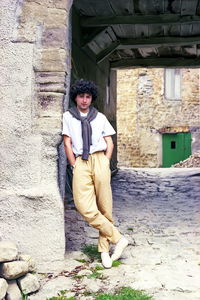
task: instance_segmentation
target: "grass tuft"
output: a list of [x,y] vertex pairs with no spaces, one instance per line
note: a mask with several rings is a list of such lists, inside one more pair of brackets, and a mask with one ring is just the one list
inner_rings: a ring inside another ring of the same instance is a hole
[[88,261],[84,259],[74,259],[78,262],[83,263],[87,263]]
[[87,276],[87,278],[95,278],[102,279],[104,277],[102,273],[98,272],[93,272],[93,273]]
[[46,299],[47,300],[76,300],[76,298],[74,297],[69,297],[67,298],[63,296],[58,296],[54,297]]
[[82,252],[86,255],[87,255],[90,260],[92,261],[96,260],[100,261],[100,257],[101,258],[99,251],[98,253],[98,249],[96,245],[84,245],[82,248]]
[[27,298],[28,296],[22,293],[22,300],[27,300]]
[[124,263],[120,262],[122,261],[116,260],[112,262],[112,267],[117,267],[121,265],[122,264]]
[[96,265],[95,268],[95,270],[100,271],[100,270],[104,270],[105,268],[100,265]]
[[103,294],[99,295],[94,299],[97,300],[149,300],[153,297],[146,294],[142,291],[131,289],[133,288],[126,287],[122,287],[115,293],[117,294]]

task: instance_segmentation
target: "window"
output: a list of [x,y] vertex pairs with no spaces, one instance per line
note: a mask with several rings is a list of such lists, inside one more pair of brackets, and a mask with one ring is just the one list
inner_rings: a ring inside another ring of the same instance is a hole
[[171,141],[171,149],[176,149],[176,141]]
[[181,98],[181,70],[179,69],[165,69],[165,95],[166,99],[171,100],[180,100]]

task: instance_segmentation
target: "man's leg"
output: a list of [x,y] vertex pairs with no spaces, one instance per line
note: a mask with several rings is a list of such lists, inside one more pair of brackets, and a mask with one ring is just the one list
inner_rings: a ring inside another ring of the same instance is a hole
[[[105,217],[111,222],[113,222],[112,215],[112,194],[110,182],[110,165],[109,161],[106,156],[102,153],[97,153],[92,156],[95,161],[95,169],[94,167],[95,174],[94,178],[96,193],[97,200],[97,204],[98,208]],[[124,250],[128,246],[128,241],[124,236],[123,238],[118,231],[115,240],[117,240],[114,252],[110,259],[115,260],[120,258]],[[109,248],[109,240],[104,236],[100,233],[98,247],[99,245],[99,252],[104,251],[103,249]]]
[[[96,194],[96,198],[97,206],[99,210],[102,214],[105,217],[112,223],[113,223],[112,212],[112,192],[110,182],[111,177],[110,166],[108,158],[105,156],[103,152],[99,152],[92,155],[94,168],[94,181]],[[110,241],[103,235],[100,232],[98,246],[100,252],[109,251],[109,245]],[[116,244],[120,239],[121,235],[115,226],[114,239]]]
[[[113,226],[112,222],[99,211],[96,201],[96,191],[94,185],[94,158],[90,154],[88,161],[83,161],[80,156],[77,159],[73,174],[73,190],[74,202],[77,209],[80,213],[86,220],[89,224],[99,230],[101,236],[104,237],[104,241],[109,241],[113,243],[117,243],[121,236],[117,229]],[[100,252],[109,252],[109,242],[105,242],[99,249]]]

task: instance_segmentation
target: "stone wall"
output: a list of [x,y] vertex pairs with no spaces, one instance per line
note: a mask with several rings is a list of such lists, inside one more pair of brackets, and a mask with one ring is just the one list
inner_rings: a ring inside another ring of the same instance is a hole
[[69,14],[72,0],[46,0],[42,1],[30,0],[2,0],[0,8],[1,28],[0,54],[1,60],[0,68],[1,104],[0,109],[1,117],[0,121],[1,133],[1,151],[0,162],[1,168],[0,183],[0,239],[8,239],[14,241],[20,249],[29,254],[34,254],[40,270],[52,270],[62,268],[65,250],[63,205],[58,186],[58,157],[57,148],[61,141],[61,125],[63,106],[70,76],[70,47]]
[[117,75],[117,119],[118,141],[118,166],[141,167],[160,167],[162,164],[162,136],[159,132],[160,128],[174,127],[179,127],[179,130],[184,127],[188,127],[192,132],[195,151],[200,149],[200,144],[196,142],[199,135],[200,121],[199,115],[200,109],[199,86],[199,69],[182,69],[181,88],[181,100],[174,101],[165,99],[164,90],[164,69],[160,68],[154,69],[139,68],[141,69],[118,70]]

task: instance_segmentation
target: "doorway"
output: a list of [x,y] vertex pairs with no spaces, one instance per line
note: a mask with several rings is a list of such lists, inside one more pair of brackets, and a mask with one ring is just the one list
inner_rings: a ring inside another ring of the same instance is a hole
[[169,133],[163,134],[162,139],[162,143],[163,163],[162,167],[170,167],[174,164],[184,160],[190,156],[191,154],[191,134],[192,133],[189,132],[185,133],[177,133],[171,134]]

